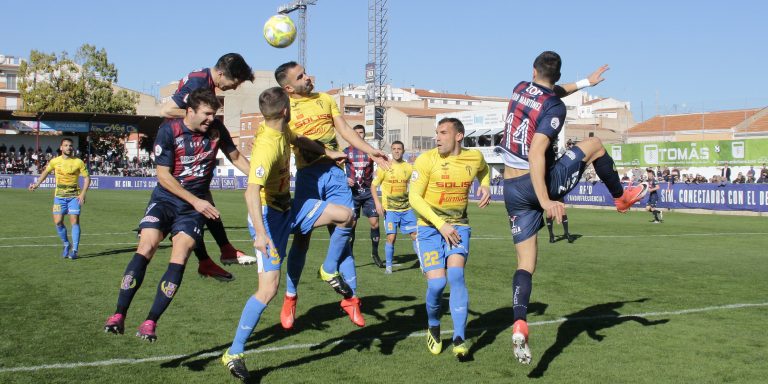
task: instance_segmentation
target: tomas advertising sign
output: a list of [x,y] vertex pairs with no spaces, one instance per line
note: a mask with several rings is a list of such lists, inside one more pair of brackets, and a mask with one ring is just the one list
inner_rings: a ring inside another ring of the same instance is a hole
[[643,143],[631,144],[613,144],[605,145],[606,150],[611,154],[617,167],[693,166],[719,166],[726,162],[732,165],[756,165],[768,163],[768,139],[750,139],[748,140],[726,140],[704,141]]

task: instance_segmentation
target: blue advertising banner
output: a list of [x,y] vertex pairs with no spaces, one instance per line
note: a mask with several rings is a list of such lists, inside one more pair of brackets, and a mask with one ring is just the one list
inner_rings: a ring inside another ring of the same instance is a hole
[[[661,182],[660,186],[658,207],[676,209],[698,209],[728,211],[741,211],[768,212],[768,184],[729,184],[722,186],[715,184],[669,184]],[[603,183],[587,183],[581,182],[564,199],[565,204],[592,206],[613,206],[613,199]],[[92,176],[91,189],[127,190],[151,190],[157,185],[157,178],[137,177]],[[247,176],[236,176],[234,177],[214,177],[211,184],[211,190],[241,190],[247,188]],[[37,179],[36,175],[0,175],[0,188],[26,188]],[[491,186],[492,201],[503,201],[503,185]],[[39,187],[47,190],[55,188],[54,176],[50,176]],[[477,183],[474,183],[471,189],[471,198],[475,198]],[[647,200],[646,198],[635,205],[636,208],[643,208]],[[294,190],[294,180],[291,179],[291,190]]]

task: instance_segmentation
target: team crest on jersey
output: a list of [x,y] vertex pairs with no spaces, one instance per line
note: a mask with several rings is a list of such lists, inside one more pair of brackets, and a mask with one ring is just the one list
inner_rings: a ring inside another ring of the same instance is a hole
[[161,155],[162,153],[162,147],[159,145],[155,145],[154,152],[154,153],[156,157]]
[[555,117],[556,118],[551,119],[551,126],[553,129],[557,129],[560,123],[560,122],[559,118]]
[[442,170],[448,170],[449,168],[449,164],[450,163],[446,162],[442,164],[441,165]]
[[169,298],[173,298],[177,290],[178,286],[179,285],[166,281],[161,281],[160,286],[160,288],[164,295]]
[[265,173],[265,170],[263,166],[260,166],[256,169],[255,173],[256,177],[261,178],[263,178]]
[[177,148],[181,148],[183,147],[184,139],[183,137],[176,137],[174,143]]

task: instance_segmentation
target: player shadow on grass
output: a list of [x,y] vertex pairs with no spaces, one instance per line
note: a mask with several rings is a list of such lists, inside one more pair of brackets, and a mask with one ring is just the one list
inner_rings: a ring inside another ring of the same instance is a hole
[[[309,348],[313,351],[318,351],[327,348],[331,349],[282,363],[273,367],[266,367],[250,371],[253,378],[251,382],[258,382],[272,371],[284,369],[312,363],[323,359],[337,356],[349,352],[360,352],[364,350],[371,350],[378,343],[379,352],[383,355],[392,355],[395,347],[399,342],[413,336],[417,332],[423,332],[427,323],[426,309],[424,303],[416,304],[391,310],[382,316],[377,314],[378,323],[369,325],[355,330],[343,336],[332,338]],[[389,300],[412,301],[417,298],[411,296],[404,296],[397,298],[388,298]],[[363,313],[369,300],[368,298],[363,298]]]
[[[278,323],[253,333],[245,347],[246,351],[263,348],[306,330],[325,330],[332,327],[327,323],[348,316],[340,309],[338,301],[311,307],[306,313],[296,317],[293,330],[287,331]],[[189,354],[161,364],[161,368],[176,368],[183,366],[194,371],[204,371],[210,362],[217,362],[221,355],[231,344],[228,340],[228,343],[215,346]],[[362,297],[361,311],[368,317],[374,317],[380,321],[387,319],[376,311],[384,307],[384,301],[412,301],[416,298],[412,296],[390,297],[377,295]],[[270,304],[280,310],[280,301],[274,301]]]
[[[109,256],[122,254],[126,253],[128,254],[132,254],[136,252],[137,246],[131,246],[131,247],[111,249],[100,252],[93,253],[79,254],[78,257],[81,258],[88,258],[104,256]],[[171,248],[173,246],[170,244],[161,244],[157,249],[160,250]]]
[[[463,361],[473,361],[474,354],[483,348],[493,343],[501,333],[508,330],[513,325],[514,313],[512,307],[503,307],[481,314],[467,324],[467,337],[474,340],[471,344],[469,352]],[[528,315],[544,315],[549,304],[535,302],[528,305]],[[511,341],[511,331],[509,337]]]
[[[581,234],[570,234],[571,243],[575,242],[580,238],[584,236]],[[560,235],[555,238],[555,243],[557,243],[561,241],[566,241],[569,239],[564,236],[566,235]]]
[[617,310],[627,303],[642,303],[648,300],[648,297],[636,300],[611,302],[595,305],[564,316],[565,320],[559,327],[555,342],[544,353],[535,368],[527,376],[531,378],[541,378],[554,360],[584,331],[591,339],[601,342],[606,336],[596,332],[630,321],[634,321],[644,326],[653,326],[667,323],[670,319],[650,320],[639,316],[627,315],[621,315]]

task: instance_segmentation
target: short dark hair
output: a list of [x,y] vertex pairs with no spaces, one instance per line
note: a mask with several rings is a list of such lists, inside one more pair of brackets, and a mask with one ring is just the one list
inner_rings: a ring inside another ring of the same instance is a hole
[[457,130],[457,132],[464,134],[465,133],[465,129],[463,124],[459,119],[451,117],[447,117],[442,119],[438,122],[438,126],[443,124],[444,123],[452,123],[453,127]]
[[70,138],[66,137],[61,139],[61,144],[59,145],[63,145],[64,142],[69,141],[69,142],[74,144],[74,141]]
[[290,103],[289,96],[283,88],[279,87],[272,87],[262,92],[259,97],[259,108],[265,119],[270,120],[275,119],[280,117],[280,113],[287,108],[290,108]]
[[280,65],[275,71],[275,78],[278,83],[281,87],[285,86],[287,77],[287,71],[299,65],[296,61],[290,61]]
[[215,68],[221,71],[224,75],[226,77],[235,81],[242,82],[247,80],[253,82],[254,80],[254,76],[252,68],[249,66],[241,55],[236,53],[229,53],[220,57],[216,63]]
[[555,51],[544,51],[535,59],[533,66],[536,70],[539,76],[541,76],[549,80],[553,83],[559,81],[561,74],[560,72],[562,63],[561,58]]
[[364,133],[366,130],[365,126],[360,124],[353,126],[353,130],[357,130],[359,129],[363,130]]
[[397,144],[401,145],[403,148],[404,150],[404,143],[402,141],[398,140],[394,141],[393,141],[391,145],[393,146]]
[[216,111],[220,108],[221,104],[213,91],[208,88],[198,88],[189,93],[187,98],[187,102],[188,108],[192,108],[196,112],[201,104],[205,104],[209,106]]

